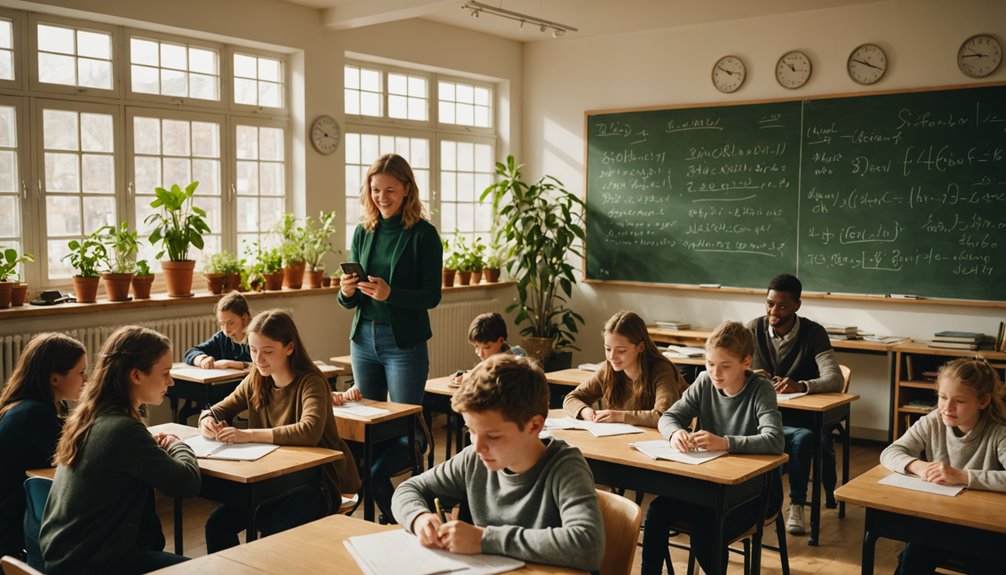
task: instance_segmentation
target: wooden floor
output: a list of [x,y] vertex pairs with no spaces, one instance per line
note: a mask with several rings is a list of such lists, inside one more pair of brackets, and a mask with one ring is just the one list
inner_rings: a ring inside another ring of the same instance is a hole
[[[839,520],[836,510],[822,509],[822,521],[819,546],[807,546],[807,536],[788,536],[789,560],[791,573],[831,575],[859,573],[864,519],[863,508],[848,505],[846,517]],[[185,556],[198,557],[206,554],[203,528],[209,514],[216,506],[215,502],[195,498],[184,501],[184,530]],[[876,465],[882,447],[869,445],[853,445],[851,453],[850,476],[854,477]],[[897,563],[897,555],[903,545],[898,542],[880,539],[876,548],[876,573],[892,573]],[[166,550],[173,550],[172,506],[170,499],[159,497],[158,510],[167,542]],[[778,553],[764,549],[762,556],[762,574],[773,575],[781,573]],[[687,552],[671,548],[676,574],[686,574]],[[443,460],[443,419],[439,418],[434,425],[438,462]],[[741,556],[731,553],[730,575],[740,574],[744,571]],[[640,566],[640,554],[637,549],[633,572],[638,574]],[[766,543],[775,544],[775,536],[773,532],[765,535]],[[841,458],[840,446],[836,445],[840,465]],[[362,518],[362,508],[353,515]],[[687,544],[687,537],[680,536],[682,543]],[[407,479],[403,474],[396,482]],[[650,501],[649,496],[644,502],[644,507]],[[808,522],[810,514],[808,508],[806,515]]]

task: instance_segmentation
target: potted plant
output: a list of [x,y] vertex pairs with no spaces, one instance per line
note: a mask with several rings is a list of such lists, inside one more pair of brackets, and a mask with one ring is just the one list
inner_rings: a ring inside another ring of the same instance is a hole
[[466,286],[470,284],[474,261],[471,249],[464,236],[459,235],[455,235],[454,240],[454,252],[457,256],[457,265],[456,265],[458,281],[457,283],[462,286]]
[[77,303],[95,303],[100,275],[98,269],[103,265],[108,266],[107,251],[99,236],[99,231],[87,236],[80,240],[72,240],[67,244],[71,251],[62,259],[69,259],[71,266],[78,272],[72,279]]
[[102,272],[101,276],[104,282],[107,295],[110,301],[128,301],[135,257],[138,250],[138,235],[136,231],[129,231],[127,222],[122,222],[119,227],[110,225],[100,228],[96,233],[100,240],[107,248],[111,248],[113,256],[106,258],[109,266],[107,271]]
[[471,247],[472,269],[471,284],[476,285],[480,283],[483,275],[483,271],[485,267],[485,257],[486,245],[482,242],[481,237],[476,237]]
[[331,236],[335,231],[336,211],[325,212],[321,211],[317,220],[307,216],[303,229],[302,248],[304,257],[308,272],[308,288],[319,288],[323,286],[323,278],[325,270],[324,259],[328,253],[336,253],[331,244]]
[[288,287],[292,289],[300,289],[303,284],[303,278],[306,267],[303,242],[304,234],[304,228],[297,226],[295,215],[286,213],[279,223],[279,231],[282,237],[282,242],[279,248],[282,260],[283,282],[283,287]]
[[205,259],[203,270],[204,277],[206,278],[208,291],[217,296],[224,291],[225,270],[227,269],[227,261],[228,255],[225,250],[217,253],[208,255]]
[[[18,281],[17,267],[22,263],[34,261],[33,255],[27,252],[20,256],[14,248],[0,248],[0,309],[5,309],[12,305],[17,306],[23,305],[28,286]],[[12,276],[15,281],[10,281]]]
[[442,239],[444,260],[442,272],[443,278],[443,287],[453,287],[455,282],[456,272],[457,274],[459,256],[450,245],[447,239]]
[[501,249],[492,249],[486,257],[483,272],[484,277],[487,283],[495,283],[499,281],[503,258]]
[[154,275],[150,270],[147,260],[140,260],[136,262],[131,282],[133,295],[134,299],[150,299],[151,287],[154,280]]
[[204,246],[203,234],[211,232],[205,220],[206,212],[193,204],[193,196],[198,185],[198,180],[191,183],[183,189],[176,184],[169,189],[159,187],[155,189],[156,199],[149,205],[160,210],[146,217],[145,222],[155,226],[149,237],[151,245],[160,243],[162,248],[156,255],[160,260],[166,252],[169,259],[160,261],[167,281],[168,295],[172,297],[188,297],[193,295],[191,291],[193,273],[195,262],[188,257],[190,246],[201,250]]
[[249,271],[249,279],[252,289],[258,290],[262,288],[271,291],[282,291],[284,274],[283,269],[283,256],[280,247],[276,247],[263,249],[260,242],[255,242],[253,254],[254,262]]
[[500,180],[483,190],[481,199],[491,196],[501,233],[510,247],[511,260],[506,263],[507,271],[517,282],[517,300],[507,308],[508,312],[516,310],[515,322],[521,329],[526,350],[544,363],[553,350],[579,349],[573,345],[579,324],[583,325],[583,318],[567,306],[575,282],[574,267],[566,261],[571,255],[582,257],[582,249],[575,243],[585,239],[583,223],[583,201],[565,189],[561,182],[547,175],[530,184],[524,181],[521,172],[522,165],[517,165],[512,155],[507,157],[506,164],[497,162],[495,171]]
[[229,293],[230,291],[237,290],[241,287],[241,274],[244,262],[238,258],[237,254],[228,250],[222,250],[219,255],[224,276],[223,281],[223,291]]

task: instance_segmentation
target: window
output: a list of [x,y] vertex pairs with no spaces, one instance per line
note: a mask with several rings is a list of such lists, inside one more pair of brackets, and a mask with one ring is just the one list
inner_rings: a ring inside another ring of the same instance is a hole
[[13,103],[7,104],[7,98],[0,98],[0,246],[16,249],[20,255],[22,253],[21,230],[20,184],[21,178],[20,174],[18,146],[18,109]]
[[216,101],[220,99],[219,87],[220,85],[219,54],[216,50],[184,43],[162,41],[133,36],[130,40],[130,65],[131,90],[136,93],[151,94]]
[[435,74],[352,63],[345,66],[345,111],[347,115],[346,153],[346,236],[348,245],[360,220],[359,197],[366,173],[371,163],[384,153],[397,152],[410,162],[420,183],[421,196],[442,236],[448,239],[456,233],[470,240],[480,238],[488,244],[492,221],[491,203],[480,203],[481,192],[493,182],[496,136],[492,131],[492,104],[494,90],[491,85],[462,81]]
[[112,35],[106,32],[86,30],[65,26],[43,23],[36,25],[38,82],[45,84],[55,84],[109,90],[113,89],[112,54]]
[[284,128],[239,124],[236,128],[236,157],[237,231],[239,254],[246,253],[250,242],[269,241],[264,235],[274,228],[277,222],[286,211],[287,181],[285,158],[286,135]]
[[13,22],[8,19],[0,19],[0,80],[15,80],[14,34]]
[[262,107],[280,108],[284,107],[284,70],[283,62],[278,59],[239,53],[235,53],[233,61],[234,87],[234,102],[238,104]]

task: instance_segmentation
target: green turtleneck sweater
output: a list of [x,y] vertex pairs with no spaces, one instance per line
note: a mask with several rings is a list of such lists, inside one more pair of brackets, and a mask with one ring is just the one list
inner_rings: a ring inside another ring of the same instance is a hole
[[[369,255],[368,261],[363,263],[368,275],[387,279],[391,277],[392,265],[392,256],[403,236],[402,216],[400,214],[389,218],[380,220],[374,234],[374,245]],[[361,317],[366,320],[382,323],[390,323],[389,311],[387,303],[376,301],[371,298],[364,298],[360,303]],[[360,279],[365,281],[366,277]]]

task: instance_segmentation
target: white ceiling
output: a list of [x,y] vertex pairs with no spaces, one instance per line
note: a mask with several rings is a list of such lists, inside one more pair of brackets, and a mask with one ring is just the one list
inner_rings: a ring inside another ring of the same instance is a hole
[[[483,3],[577,28],[578,32],[570,33],[567,38],[618,34],[794,12],[832,8],[838,6],[876,2],[883,0],[481,0]],[[518,22],[484,13],[477,19],[461,8],[465,0],[282,0],[289,3],[318,8],[325,26],[334,29],[347,29],[405,19],[422,18],[520,41],[561,41],[528,26],[521,30]]]

